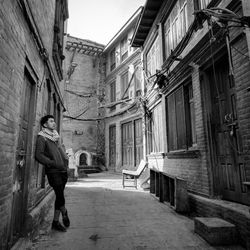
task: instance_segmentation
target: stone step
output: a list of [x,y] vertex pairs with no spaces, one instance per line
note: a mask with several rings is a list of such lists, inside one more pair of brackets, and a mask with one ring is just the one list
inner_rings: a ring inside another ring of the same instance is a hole
[[100,168],[96,166],[92,166],[84,165],[85,166],[80,166],[78,167],[78,171],[79,177],[83,177],[81,176],[85,174],[83,173],[88,174],[93,173],[97,173],[101,172],[101,169]]
[[194,231],[203,238],[211,245],[233,245],[237,243],[237,233],[235,225],[232,224],[224,220],[219,218],[203,217],[197,217],[195,218],[194,219]]

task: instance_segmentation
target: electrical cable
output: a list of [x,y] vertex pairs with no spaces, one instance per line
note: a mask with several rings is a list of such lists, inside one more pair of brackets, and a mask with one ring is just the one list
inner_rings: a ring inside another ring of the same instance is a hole
[[232,48],[240,54],[249,59],[250,61],[250,56],[247,55],[243,53],[235,47],[232,45],[230,45]]

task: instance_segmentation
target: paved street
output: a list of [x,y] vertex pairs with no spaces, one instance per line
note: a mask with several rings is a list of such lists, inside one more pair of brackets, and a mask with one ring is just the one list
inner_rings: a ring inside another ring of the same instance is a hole
[[103,249],[108,250],[140,250],[149,249],[162,250],[169,249],[173,250],[178,249],[235,249],[244,249],[236,246],[234,247],[216,248],[210,247],[204,240],[194,233],[193,228],[193,222],[190,218],[177,214],[169,207],[156,201],[149,193],[142,190],[136,190],[132,188],[121,189],[121,174],[100,173],[102,174],[92,174],[88,177],[75,182],[68,183],[66,190],[66,200],[67,206],[71,220],[71,225],[66,233],[57,232],[50,230],[50,224],[53,214],[52,208],[40,233],[34,241],[25,249],[81,250]]

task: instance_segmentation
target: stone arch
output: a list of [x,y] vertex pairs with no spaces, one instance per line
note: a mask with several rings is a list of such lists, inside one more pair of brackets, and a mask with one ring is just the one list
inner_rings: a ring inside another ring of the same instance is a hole
[[80,163],[80,158],[82,154],[84,154],[86,155],[81,157],[84,158],[85,156],[86,160],[86,165],[91,166],[92,164],[92,158],[90,153],[84,150],[79,150],[75,153],[75,157],[76,165],[78,165],[79,167]]

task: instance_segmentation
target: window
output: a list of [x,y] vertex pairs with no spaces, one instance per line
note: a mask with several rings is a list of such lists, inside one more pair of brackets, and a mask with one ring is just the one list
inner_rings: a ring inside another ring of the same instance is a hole
[[172,39],[170,25],[170,19],[168,19],[164,26],[165,34],[165,53],[167,58],[171,53],[172,47],[173,49],[172,43]]
[[114,48],[110,53],[110,70],[111,72],[114,68],[115,70],[116,65],[115,50]]
[[177,46],[178,40],[178,29],[179,31],[178,27],[179,28],[178,18],[177,16],[172,25],[172,37],[173,41],[172,39],[173,48],[175,48]]
[[196,144],[197,140],[196,136],[195,123],[195,115],[194,104],[193,91],[192,84],[189,84],[188,87],[188,93],[187,100],[189,104],[188,112],[189,112],[188,116],[190,120],[190,123],[189,123],[191,127],[191,134],[189,134],[189,138],[188,139],[192,144],[192,145]]
[[179,5],[179,1],[173,9],[178,14],[175,14],[174,19],[170,13],[169,17],[164,24],[165,44],[165,58],[169,57],[170,53],[171,55],[171,50],[175,49],[178,44],[185,35],[187,31],[188,27],[187,10],[187,5],[186,1],[179,7],[181,8],[177,8]]
[[127,37],[126,37],[122,39],[121,44],[121,61],[124,61],[128,56],[128,44]]
[[187,23],[187,5],[188,4],[184,3],[180,11],[180,39],[182,39],[186,33],[188,28]]
[[[128,98],[128,89],[127,91],[128,83],[128,71],[126,72],[122,75],[121,76],[121,97],[123,97],[123,99]],[[126,90],[126,94],[125,92]]]
[[67,1],[63,0],[65,1],[56,0],[55,17],[54,32],[53,49],[53,53],[52,53],[55,64],[56,70],[59,77],[59,81],[63,79],[62,66],[62,60],[65,58],[63,54],[63,49],[64,29],[64,22],[68,17]]
[[141,75],[142,71],[141,70],[141,66],[135,66],[135,70],[136,70],[134,77],[135,81],[134,79],[135,87],[135,96],[140,96],[141,94]]
[[61,122],[61,108],[59,102],[57,105],[57,113],[56,117],[57,131],[61,131],[60,130],[61,125],[60,127],[61,123],[60,125]]
[[175,150],[186,149],[193,146],[196,142],[195,122],[194,109],[193,92],[191,83],[185,86],[183,86],[178,89],[173,93],[167,97],[168,122],[168,143],[169,151]]
[[194,6],[195,10],[205,9],[211,1],[212,0],[194,0]]
[[159,41],[158,37],[157,37],[147,54],[146,56],[147,66],[147,75],[150,76],[156,73],[156,70],[160,68],[160,56],[159,45]]
[[[116,101],[116,83],[115,81],[111,83],[110,86],[110,101],[111,103]],[[110,111],[117,109],[116,108],[115,104],[114,106],[110,108]]]
[[148,124],[147,133],[148,149],[149,149],[147,153],[156,152],[162,152],[164,151],[163,142],[163,133],[162,114],[162,106],[163,105],[159,104],[152,110],[152,116]]

